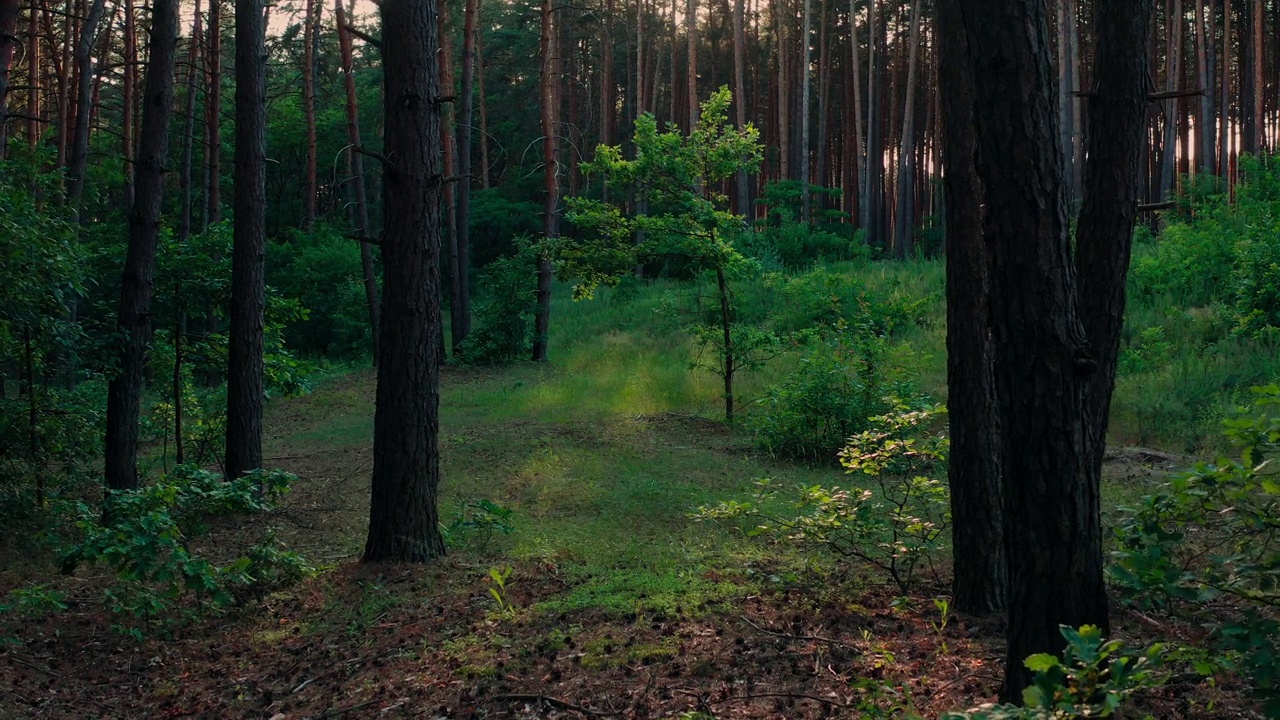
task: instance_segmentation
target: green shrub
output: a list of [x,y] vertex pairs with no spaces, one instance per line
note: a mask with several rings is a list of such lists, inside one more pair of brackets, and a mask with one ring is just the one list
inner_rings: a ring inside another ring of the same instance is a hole
[[536,311],[536,272],[535,257],[527,243],[521,243],[521,250],[518,254],[494,260],[480,271],[473,306],[473,326],[470,334],[460,346],[458,360],[469,365],[496,365],[527,359],[531,353],[534,315]]
[[[1130,601],[1188,615],[1212,630],[1219,648],[1228,653],[1225,664],[1250,677],[1269,717],[1280,717],[1280,646],[1275,608],[1280,607],[1280,550],[1275,541],[1280,530],[1280,479],[1272,465],[1280,456],[1280,386],[1259,389],[1253,413],[1227,421],[1225,433],[1238,458],[1198,464],[1191,471],[1178,475],[1134,507],[1125,509],[1116,527],[1119,546],[1110,575]],[[1210,604],[1225,598],[1244,611],[1229,614]]]
[[268,282],[280,297],[296,300],[307,312],[290,320],[283,333],[287,345],[301,352],[329,357],[362,357],[370,354],[371,336],[359,245],[334,226],[318,223],[308,231],[291,231],[287,239],[274,243],[269,254]]

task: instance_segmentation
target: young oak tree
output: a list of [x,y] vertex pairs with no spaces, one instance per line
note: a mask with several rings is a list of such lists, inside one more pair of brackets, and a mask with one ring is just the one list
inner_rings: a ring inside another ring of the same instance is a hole
[[750,123],[738,129],[727,122],[731,96],[727,88],[720,88],[701,107],[700,119],[687,137],[673,123],[661,132],[653,115],[645,114],[637,118],[634,138],[635,160],[625,160],[621,146],[600,146],[593,161],[582,166],[585,172],[602,175],[612,186],[643,188],[647,210],[628,217],[620,204],[583,197],[568,198],[568,219],[583,231],[581,238],[561,241],[556,249],[561,277],[578,280],[575,297],[587,297],[600,285],[612,286],[631,273],[636,266],[655,259],[677,259],[692,263],[695,269],[714,275],[718,305],[717,352],[714,371],[723,378],[726,421],[734,421],[734,373],[750,365],[762,339],[735,325],[731,280],[751,263],[733,247],[732,238],[743,229],[743,217],[728,211],[728,198],[716,190],[740,172],[757,172],[763,157],[758,132]]

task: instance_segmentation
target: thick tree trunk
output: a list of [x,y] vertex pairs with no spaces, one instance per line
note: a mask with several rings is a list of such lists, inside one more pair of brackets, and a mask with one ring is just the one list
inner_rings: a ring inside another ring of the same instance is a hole
[[442,319],[440,305],[440,197],[442,185],[440,158],[440,98],[436,5],[418,0],[385,0],[380,4],[384,74],[385,154],[391,160],[385,168],[383,261],[385,269],[382,326],[374,432],[374,458],[369,531],[363,557],[365,561],[423,562],[445,555],[445,547],[438,529],[437,489],[440,479],[439,437],[439,364]]
[[361,238],[360,249],[364,290],[372,337],[375,364],[379,356],[380,338],[380,310],[376,274],[369,242],[371,234],[362,154],[357,150],[362,146],[356,88],[353,67],[353,51],[351,35],[347,30],[347,20],[341,0],[335,0],[335,16],[337,24],[346,96],[347,131],[349,148],[347,153],[355,200],[355,223]]
[[476,58],[476,39],[478,16],[478,0],[467,0],[465,7],[461,87],[460,118],[458,138],[459,153],[457,194],[458,256],[456,267],[460,308],[457,316],[460,322],[452,329],[455,349],[471,332],[470,263],[469,231],[473,141],[472,136]]
[[317,147],[315,89],[315,47],[319,16],[323,6],[314,0],[306,0],[304,15],[304,45],[302,74],[303,80],[303,107],[307,136],[306,165],[303,191],[304,195],[304,211],[303,228],[310,229],[314,223],[316,215],[317,177]]
[[919,59],[921,12],[921,0],[913,0],[912,11],[907,79],[904,89],[905,98],[898,166],[894,248],[898,259],[905,259],[914,254],[915,164],[915,100]]
[[228,361],[225,475],[231,480],[262,465],[262,423],[264,388],[264,276],[265,258],[266,76],[265,24],[263,0],[235,0],[236,90],[234,215]]
[[147,349],[152,331],[151,314],[152,287],[160,231],[163,184],[174,95],[174,76],[178,27],[178,0],[153,0],[150,50],[145,82],[141,141],[138,149],[135,200],[129,215],[129,239],[122,280],[119,313],[119,332],[123,338],[118,375],[109,381],[104,471],[108,489],[136,488],[139,483],[137,468],[138,428]]
[[[544,179],[546,196],[544,204],[544,235],[548,238],[557,238],[559,227],[558,220],[559,190],[557,151],[558,128],[557,124],[556,71],[555,63],[557,50],[554,43],[553,9],[551,0],[542,0],[540,49],[542,74],[540,83],[541,121],[543,144]],[[548,257],[538,257],[536,308],[532,361],[547,362],[552,276],[552,266]]]
[[19,17],[19,0],[0,0],[0,160],[5,156],[7,141],[7,100],[10,81],[10,71],[16,39],[17,24]]
[[1007,586],[1003,532],[1003,493],[1000,469],[998,414],[993,385],[991,336],[988,321],[988,283],[983,240],[983,189],[976,173],[975,81],[968,58],[970,53],[957,3],[940,2],[937,8],[942,124],[943,163],[945,168],[948,397],[951,444],[948,465],[953,527],[953,600],[956,610],[983,616],[1006,608]]

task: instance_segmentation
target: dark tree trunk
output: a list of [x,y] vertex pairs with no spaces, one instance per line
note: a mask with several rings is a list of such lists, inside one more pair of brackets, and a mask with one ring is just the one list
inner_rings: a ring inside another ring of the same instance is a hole
[[[447,255],[450,301],[450,322],[452,349],[456,356],[459,350],[460,338],[457,331],[462,327],[462,288],[459,255],[458,220],[455,183],[445,183],[442,198],[447,238]],[[439,66],[441,92],[446,95],[454,95],[453,55],[449,26],[448,6],[445,0],[437,0],[437,39],[440,57]],[[440,128],[444,176],[450,177],[456,176],[456,146],[453,132],[455,127],[455,103],[451,102],[442,105]]]
[[231,480],[262,466],[262,423],[264,388],[264,283],[265,249],[266,81],[265,24],[263,0],[235,0],[236,90],[234,215],[228,361],[225,475]]
[[419,0],[384,0],[381,4],[384,79],[385,155],[391,159],[384,169],[383,312],[374,431],[374,455],[369,530],[363,560],[424,562],[444,555],[445,547],[438,529],[437,490],[440,478],[438,433],[440,330],[440,203],[441,195],[439,70],[436,4]]
[[206,125],[208,135],[205,155],[207,180],[206,209],[208,223],[215,224],[221,221],[221,112],[221,75],[222,71],[221,28],[221,12],[223,0],[211,0],[209,13],[208,44],[206,51],[207,62]]
[[687,66],[688,132],[692,133],[699,119],[698,87],[697,82],[698,71],[697,32],[697,20],[698,0],[686,0],[686,13],[685,17],[687,48]]
[[90,124],[91,97],[93,81],[92,53],[97,27],[104,13],[105,0],[93,0],[82,24],[74,55],[78,80],[76,84],[77,89],[75,131],[70,153],[68,197],[70,205],[76,218],[80,218],[87,165]]
[[473,121],[476,59],[476,39],[479,8],[477,0],[467,0],[464,12],[464,40],[462,58],[460,117],[458,140],[459,151],[457,195],[458,253],[456,267],[460,308],[456,316],[460,322],[453,330],[453,340],[456,347],[465,340],[471,331],[470,262],[469,232],[473,142],[472,125]]
[[851,84],[853,95],[854,135],[853,139],[846,138],[846,142],[854,142],[853,158],[856,168],[851,170],[851,174],[855,175],[857,192],[853,199],[852,209],[855,219],[854,228],[863,227],[866,221],[866,204],[863,199],[866,195],[867,173],[863,99],[861,89],[862,77],[860,65],[860,50],[857,28],[857,16],[854,5],[854,0],[849,1],[849,10],[851,57],[850,61],[852,78]]
[[[559,228],[558,219],[559,191],[557,149],[558,130],[557,123],[557,102],[555,90],[555,58],[556,54],[553,31],[553,11],[551,0],[541,0],[541,36],[540,45],[542,78],[540,82],[544,177],[546,195],[544,207],[544,235],[548,238],[557,238]],[[549,258],[540,257],[538,261],[535,323],[532,358],[536,362],[545,362],[548,358],[548,343],[552,277],[552,267]]]
[[801,221],[807,226],[811,221],[810,165],[811,159],[810,136],[811,119],[810,115],[811,79],[811,0],[804,0],[803,20],[801,38],[800,68],[801,72],[800,147],[801,217]]
[[119,331],[123,338],[119,374],[109,382],[104,470],[108,489],[136,488],[139,483],[137,470],[138,428],[147,347],[152,330],[151,315],[152,288],[160,229],[164,178],[174,91],[174,75],[178,29],[178,0],[153,0],[150,48],[144,91],[141,141],[138,149],[134,203],[129,215],[129,240],[122,280],[119,314]]
[[136,14],[133,0],[124,0],[123,59],[125,64],[122,74],[122,119],[121,126],[125,207],[131,207],[133,203],[135,160],[135,120],[134,115],[136,104],[138,65],[139,56],[138,52]]
[[197,81],[197,68],[199,64],[202,28],[200,0],[196,0],[193,16],[187,59],[188,65],[185,85],[186,95],[184,102],[185,127],[182,140],[182,162],[180,174],[181,212],[178,236],[180,241],[184,241],[192,234],[192,224],[194,200],[192,169],[195,126],[195,111],[197,91],[199,85]]
[[316,212],[317,184],[317,146],[315,92],[315,50],[318,22],[323,5],[314,0],[306,0],[304,15],[303,91],[303,102],[304,118],[307,134],[306,171],[304,182],[304,216],[303,227],[309,229],[314,223]]
[[379,355],[380,327],[380,311],[377,290],[377,280],[369,241],[371,232],[362,155],[358,150],[361,146],[357,97],[353,68],[353,52],[351,35],[346,28],[347,21],[341,0],[335,0],[335,17],[337,22],[346,96],[346,107],[348,142],[350,146],[348,160],[355,198],[355,224],[362,240],[360,247],[363,281],[373,343],[375,364]]
[[[745,83],[746,61],[745,16],[745,0],[734,0],[733,19],[734,91],[735,119],[740,131],[747,123]],[[755,216],[750,204],[749,177],[746,169],[740,169],[736,179],[736,209],[739,214],[746,216],[749,221]]]
[[982,616],[1005,609],[1007,592],[1003,528],[1003,497],[999,450],[999,414],[995,402],[990,329],[988,323],[988,293],[981,206],[984,192],[976,172],[975,81],[968,58],[970,53],[957,3],[939,2],[937,11],[943,135],[943,160],[945,169],[948,396],[951,443],[948,472],[951,495],[953,537],[954,603],[957,610]]
[[1219,134],[1218,139],[1219,175],[1227,181],[1227,187],[1231,186],[1231,173],[1232,165],[1230,137],[1231,129],[1230,123],[1231,73],[1231,33],[1232,19],[1231,0],[1223,0],[1223,17],[1221,74],[1220,83]]
[[19,0],[0,0],[0,158],[4,157],[7,140],[7,99],[10,82],[10,70],[16,38],[17,23],[19,16]]
[[42,132],[40,119],[43,70],[41,59],[41,41],[38,28],[38,19],[40,14],[34,4],[29,11],[27,36],[28,48],[28,77],[29,85],[27,97],[28,127],[28,146],[33,153],[36,149]]
[[915,164],[914,152],[916,131],[915,126],[916,113],[915,104],[920,42],[921,0],[915,0],[912,4],[912,15],[909,39],[907,80],[904,89],[905,99],[898,165],[894,248],[898,259],[905,259],[914,254]]
[[1205,0],[1196,0],[1196,47],[1199,87],[1203,92],[1199,99],[1199,106],[1196,118],[1197,157],[1196,162],[1197,173],[1212,173],[1215,166],[1214,157],[1214,136],[1212,72],[1208,64],[1210,52],[1208,45],[1207,33],[1211,33],[1212,17],[1206,17],[1205,8]]

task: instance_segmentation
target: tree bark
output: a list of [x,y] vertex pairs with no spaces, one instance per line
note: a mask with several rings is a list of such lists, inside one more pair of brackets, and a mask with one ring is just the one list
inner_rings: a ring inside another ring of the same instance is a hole
[[17,24],[19,17],[19,7],[18,0],[0,0],[0,160],[5,156],[7,144],[7,99],[10,82],[10,71],[16,39]]
[[[1076,173],[1074,162],[1074,149],[1077,131],[1074,112],[1075,98],[1074,94],[1078,89],[1079,81],[1077,75],[1078,66],[1072,37],[1077,21],[1076,0],[1057,0],[1058,44],[1058,89],[1061,143],[1063,148],[1065,168],[1068,178],[1074,178]],[[1068,202],[1073,203],[1079,199],[1074,192],[1074,182],[1068,182]]]
[[913,0],[912,11],[907,79],[904,89],[905,99],[898,162],[897,197],[894,246],[898,259],[905,259],[914,254],[915,162],[915,100],[919,59],[921,0]]
[[472,129],[474,110],[474,96],[476,59],[476,37],[479,8],[477,0],[467,0],[464,12],[464,41],[462,59],[460,118],[458,139],[459,153],[457,194],[458,252],[457,268],[459,289],[458,298],[461,307],[458,313],[460,324],[452,330],[455,347],[465,341],[471,330],[470,261],[469,232],[473,141]]
[[1218,150],[1219,160],[1219,175],[1227,181],[1227,187],[1231,184],[1231,170],[1230,119],[1231,63],[1231,0],[1223,0],[1222,58],[1221,65]]
[[123,36],[124,42],[123,55],[124,65],[122,75],[122,120],[121,125],[125,206],[130,208],[133,203],[136,142],[134,113],[136,105],[137,83],[139,59],[135,5],[133,0],[124,0]]
[[[747,121],[745,81],[746,51],[745,24],[745,0],[734,0],[733,19],[734,87],[734,100],[736,124],[739,130],[744,129]],[[750,202],[749,177],[745,169],[740,169],[736,178],[736,211],[750,220],[755,217]]]
[[179,241],[185,241],[192,233],[194,198],[192,173],[193,151],[195,127],[195,111],[197,90],[199,86],[197,80],[197,70],[200,60],[200,40],[202,32],[200,0],[196,0],[193,14],[191,35],[189,41],[185,87],[184,111],[185,125],[182,141],[182,162],[180,174],[181,211],[178,234]]
[[1264,59],[1266,53],[1264,42],[1264,4],[1262,0],[1254,0],[1252,14],[1252,40],[1250,45],[1253,50],[1251,72],[1252,78],[1252,96],[1251,111],[1253,134],[1248,150],[1256,156],[1261,156],[1266,149],[1265,136],[1266,123],[1264,114],[1265,102],[1265,82]]
[[852,79],[854,126],[855,137],[853,139],[855,146],[853,155],[856,166],[856,185],[858,193],[854,199],[855,215],[854,228],[863,227],[866,221],[866,204],[863,199],[866,195],[867,178],[866,147],[864,121],[864,112],[861,88],[860,49],[857,28],[857,15],[853,0],[849,0],[849,12]]
[[236,90],[234,214],[228,360],[225,475],[230,480],[262,466],[262,423],[264,388],[264,278],[265,254],[266,82],[265,20],[263,0],[235,0]]
[[[464,323],[461,316],[462,306],[462,288],[459,255],[458,220],[455,183],[447,183],[443,188],[442,198],[447,237],[447,254],[450,300],[450,328],[452,332],[452,350],[455,355],[459,352],[460,341],[457,331]],[[438,39],[440,58],[439,66],[441,91],[448,96],[454,94],[453,55],[449,31],[449,18],[446,0],[437,0]],[[451,102],[442,105],[440,126],[444,176],[451,177],[456,175],[456,148],[453,132],[455,128],[455,103]]]
[[697,20],[698,0],[687,0],[685,22],[686,20],[687,52],[688,130],[691,134],[697,124],[699,116],[698,89]]
[[222,121],[221,98],[222,51],[221,38],[221,7],[224,0],[210,0],[207,56],[208,60],[207,71],[206,113],[207,143],[205,156],[207,177],[206,208],[208,223],[215,224],[221,221],[221,125]]
[[153,0],[150,49],[145,81],[141,141],[138,149],[135,200],[129,215],[129,239],[122,280],[119,313],[119,332],[123,338],[118,375],[109,381],[104,469],[107,487],[114,490],[137,487],[139,483],[137,468],[138,428],[147,349],[152,331],[151,314],[152,287],[160,231],[163,185],[174,96],[174,76],[178,27],[178,0]]
[[[558,237],[558,217],[559,193],[557,147],[558,132],[557,119],[557,100],[555,90],[556,52],[554,36],[552,0],[541,0],[541,29],[540,44],[541,66],[540,94],[543,143],[544,182],[546,195],[544,205],[544,234],[548,239]],[[548,358],[548,343],[552,277],[552,266],[548,257],[540,256],[538,260],[535,326],[532,353],[532,361],[545,363]]]
[[[1167,198],[1173,187],[1176,171],[1177,119],[1178,99],[1169,99],[1162,103],[1163,118],[1164,124],[1163,131],[1159,189],[1157,201],[1162,201]],[[1171,93],[1181,89],[1181,68],[1182,36],[1183,32],[1181,0],[1170,0],[1168,17],[1166,18],[1167,30],[1166,55],[1166,89]]]
[[878,9],[880,0],[870,0],[868,4],[869,22],[868,101],[866,183],[863,187],[863,224],[867,231],[867,243],[874,247],[882,245],[881,224],[884,175],[884,164],[880,113],[881,89],[877,80],[878,71],[877,32],[880,21]]
[[810,171],[811,165],[810,131],[811,123],[810,110],[811,80],[811,8],[812,0],[804,0],[803,19],[801,39],[801,104],[800,115],[801,131],[800,154],[801,214],[801,220],[807,227],[811,221]]
[[992,367],[991,331],[988,322],[988,282],[983,241],[982,205],[984,193],[977,171],[975,79],[968,61],[970,50],[956,2],[938,2],[936,13],[941,99],[946,231],[947,357],[949,419],[951,443],[948,465],[953,530],[953,600],[956,610],[983,616],[1006,608],[1007,586],[1003,532],[1003,494],[998,440],[1000,436]]
[[28,128],[28,145],[30,151],[35,152],[42,133],[40,116],[41,112],[41,93],[43,82],[43,67],[40,47],[41,43],[38,27],[39,13],[33,2],[28,19],[27,42],[28,53],[27,58],[29,88],[27,96]]
[[105,0],[93,0],[81,27],[74,55],[77,77],[77,87],[75,130],[70,155],[68,195],[71,208],[78,222],[81,218],[90,131],[91,96],[93,81],[92,51],[98,27],[105,10]]
[[1196,120],[1197,156],[1196,163],[1197,173],[1212,173],[1215,166],[1214,137],[1213,91],[1212,84],[1213,73],[1209,66],[1209,41],[1206,36],[1211,33],[1212,18],[1205,15],[1205,0],[1196,0],[1196,37],[1197,69],[1199,85],[1203,92],[1199,101],[1199,112]]
[[310,229],[314,223],[316,215],[317,177],[317,146],[315,88],[315,46],[319,16],[323,6],[314,0],[306,0],[304,15],[304,46],[302,74],[303,78],[303,107],[307,136],[306,165],[304,183],[304,212],[303,229]]
[[418,0],[384,0],[381,4],[384,80],[385,154],[392,161],[385,167],[383,196],[384,240],[381,246],[385,268],[382,325],[374,431],[374,453],[369,530],[363,561],[424,562],[445,555],[445,547],[438,529],[437,490],[440,479],[439,446],[439,365],[442,319],[440,309],[440,198],[442,186],[440,159],[440,95],[436,5]]

